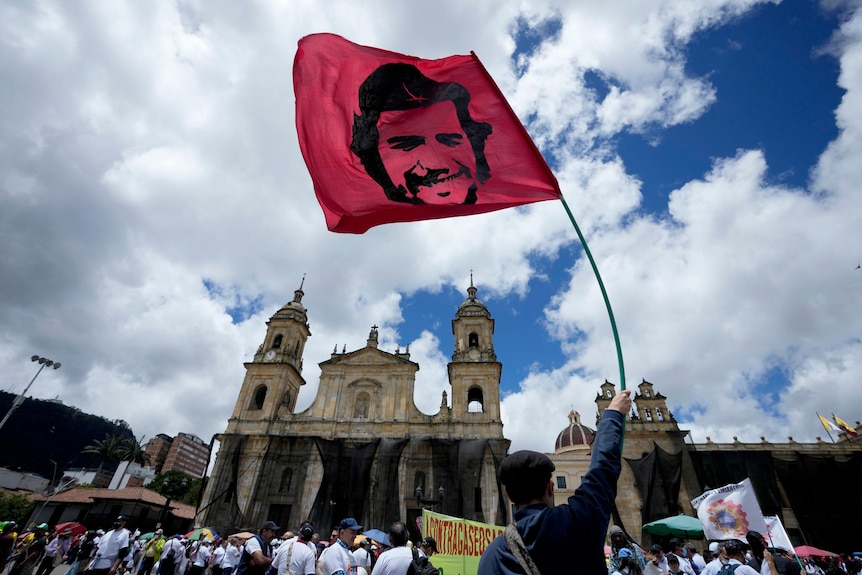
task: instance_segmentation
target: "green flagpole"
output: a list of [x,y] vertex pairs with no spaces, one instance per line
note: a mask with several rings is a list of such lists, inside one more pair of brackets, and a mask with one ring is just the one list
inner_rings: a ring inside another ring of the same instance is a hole
[[[623,356],[616,323],[607,292],[594,259],[583,235],[562,193],[560,198],[567,214],[578,236],[593,270],[599,286],[609,317],[617,354],[621,391],[626,390],[625,374]],[[625,429],[625,418],[623,424],[623,432]]]

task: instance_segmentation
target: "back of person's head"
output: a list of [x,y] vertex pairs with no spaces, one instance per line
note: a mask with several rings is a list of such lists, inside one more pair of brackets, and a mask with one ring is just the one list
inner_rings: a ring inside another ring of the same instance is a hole
[[314,533],[314,525],[308,521],[304,521],[300,527],[299,532],[299,536],[302,540],[306,541],[310,541]]
[[637,559],[631,554],[623,557],[620,557],[619,561],[620,571],[627,569],[628,575],[642,575],[642,571],[639,563]]
[[765,550],[767,546],[765,539],[758,531],[748,531],[746,534],[746,540],[751,549],[753,555],[759,559],[763,559]]
[[556,469],[553,463],[546,455],[534,451],[522,450],[507,456],[500,465],[499,474],[500,481],[504,486],[509,497],[515,505],[525,504],[543,497],[552,473]]
[[398,547],[406,545],[409,538],[409,533],[406,526],[403,522],[397,521],[390,526],[389,535],[390,543],[392,547]]
[[694,544],[690,542],[686,542],[685,544],[684,542],[683,548],[688,552],[688,556],[692,556],[697,553],[697,550]]
[[728,556],[734,556],[734,557],[743,555],[745,551],[745,545],[741,541],[735,540],[730,540],[724,543],[725,550]]
[[679,565],[679,560],[677,556],[673,554],[669,554],[668,556],[667,554],[667,562],[669,567],[673,567],[674,566],[678,567]]
[[670,550],[674,551],[678,548],[682,547],[683,543],[679,538],[670,538],[669,544]]

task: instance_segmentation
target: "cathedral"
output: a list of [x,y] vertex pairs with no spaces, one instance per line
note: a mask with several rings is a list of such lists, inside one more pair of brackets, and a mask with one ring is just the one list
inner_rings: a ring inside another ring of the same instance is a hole
[[448,369],[450,393],[444,392],[437,414],[424,415],[414,404],[414,384],[419,365],[410,360],[409,349],[390,353],[378,348],[378,328],[372,326],[365,347],[352,351],[336,351],[322,364],[317,396],[308,408],[297,414],[295,404],[301,386],[306,383],[302,376],[303,351],[310,333],[301,287],[292,299],[268,320],[265,338],[251,362],[245,364],[246,374],[225,433],[219,435],[220,447],[201,507],[200,522],[224,534],[244,529],[254,532],[267,519],[281,526],[295,526],[308,517],[323,532],[344,517],[355,516],[361,525],[385,529],[395,520],[404,520],[418,538],[415,521],[424,509],[492,524],[505,524],[510,508],[496,478],[496,469],[509,450],[500,415],[500,368],[493,346],[494,321],[485,304],[476,297],[477,289],[471,285],[452,322],[455,347]]
[[[455,347],[448,367],[449,393],[444,392],[437,414],[425,415],[414,404],[414,384],[419,365],[410,360],[409,348],[391,353],[379,349],[377,327],[372,327],[365,346],[353,351],[334,351],[322,364],[317,396],[307,409],[297,413],[294,406],[302,384],[303,351],[310,334],[302,289],[268,320],[265,338],[250,362],[232,415],[220,443],[211,479],[206,488],[197,522],[222,532],[255,531],[267,519],[289,529],[308,517],[324,532],[343,517],[354,516],[363,526],[384,529],[394,520],[405,520],[415,540],[419,537],[415,520],[424,509],[501,526],[511,520],[511,508],[496,478],[496,469],[508,450],[500,414],[500,365],[493,348],[494,321],[472,283],[451,324]],[[611,521],[644,547],[658,540],[641,530],[645,523],[679,513],[696,516],[690,502],[705,490],[750,478],[764,514],[780,517],[793,543],[839,550],[856,549],[856,519],[862,515],[862,440],[841,436],[837,442],[799,443],[792,438],[774,443],[763,437],[758,443],[691,443],[668,408],[667,399],[645,379],[637,386],[626,427],[622,470]],[[555,464],[555,496],[559,505],[574,493],[587,469],[594,432],[573,410],[550,455]],[[597,422],[616,391],[614,384],[604,381],[595,396]]]

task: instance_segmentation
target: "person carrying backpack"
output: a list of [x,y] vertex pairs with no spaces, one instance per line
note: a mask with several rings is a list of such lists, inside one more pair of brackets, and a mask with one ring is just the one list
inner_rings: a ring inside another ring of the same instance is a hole
[[761,575],[758,571],[745,564],[745,559],[744,555],[745,547],[742,542],[735,540],[730,540],[725,545],[725,551],[728,557],[728,562],[719,570],[718,575]]
[[428,560],[432,555],[437,552],[436,540],[432,537],[426,537],[421,540],[416,548],[412,549],[413,559],[405,575],[439,575],[439,570]]

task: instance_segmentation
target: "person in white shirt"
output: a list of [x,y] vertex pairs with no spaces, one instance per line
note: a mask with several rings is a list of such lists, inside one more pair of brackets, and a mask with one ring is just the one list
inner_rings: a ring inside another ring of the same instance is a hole
[[735,540],[730,540],[725,543],[725,549],[728,559],[728,565],[736,565],[733,575],[761,575],[758,571],[749,566],[744,563],[744,558],[745,547],[742,542]]
[[230,538],[227,545],[221,565],[222,571],[222,575],[231,575],[238,565],[241,553],[241,540],[234,538]]
[[184,555],[184,550],[180,540],[180,536],[176,535],[165,543],[160,556],[157,575],[174,575],[175,571],[180,559]]
[[222,575],[222,565],[226,551],[227,541],[222,539],[223,540],[219,540],[212,553],[212,556],[210,560],[210,564],[212,575]]
[[406,526],[403,522],[398,521],[391,525],[389,531],[389,538],[392,548],[384,552],[379,556],[372,572],[375,575],[405,575],[413,560],[412,550],[406,546],[409,539],[409,533]]
[[727,556],[725,550],[725,543],[711,542],[709,548],[715,558],[705,566],[700,575],[716,575],[721,569],[727,561]]
[[359,547],[353,551],[353,554],[357,568],[364,568],[367,574],[371,572],[371,556],[369,551],[370,543],[368,539],[364,539],[359,543]]
[[98,547],[93,565],[89,572],[93,575],[114,575],[130,547],[130,533],[125,527],[126,520],[124,516],[119,516],[115,521],[113,525],[113,529],[102,536],[98,543]]
[[364,528],[352,517],[343,519],[339,524],[337,530],[337,538],[326,549],[321,555],[319,560],[322,575],[348,575],[356,573],[355,560],[349,549],[358,533]]
[[204,571],[209,564],[212,554],[210,550],[210,546],[211,542],[209,540],[205,540],[199,544],[197,550],[196,550],[194,559],[190,568],[190,575],[203,575]]
[[299,536],[284,542],[280,546],[274,557],[272,567],[277,570],[277,575],[316,575],[316,559],[314,551],[308,545],[313,534],[313,526],[309,523],[304,523],[299,531]]

